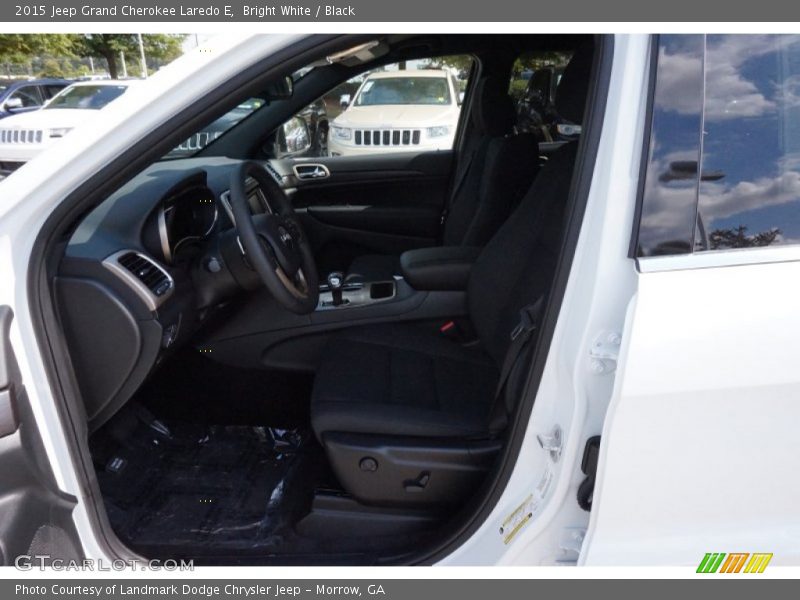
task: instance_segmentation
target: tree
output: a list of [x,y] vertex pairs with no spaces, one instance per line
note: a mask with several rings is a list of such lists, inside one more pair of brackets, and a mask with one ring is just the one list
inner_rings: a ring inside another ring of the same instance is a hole
[[0,61],[5,67],[6,74],[11,77],[11,65],[29,65],[33,57],[44,54],[74,56],[72,49],[72,36],[67,34],[0,34]]
[[747,248],[768,246],[775,242],[781,234],[781,230],[776,228],[749,235],[747,233],[747,227],[740,224],[737,228],[721,229],[716,229],[709,234],[709,245],[711,249]]
[[[81,35],[73,35],[73,46],[77,55],[84,57],[99,58],[106,61],[110,78],[119,78],[119,67],[118,60],[121,52],[131,56],[139,56],[138,40],[136,34],[83,34]],[[146,56],[150,59],[161,61],[169,61],[181,55],[181,46],[184,35],[160,34],[144,34],[142,38]]]

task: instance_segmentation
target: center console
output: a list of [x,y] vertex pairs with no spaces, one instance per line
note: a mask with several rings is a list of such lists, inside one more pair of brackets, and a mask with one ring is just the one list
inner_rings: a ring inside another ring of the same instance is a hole
[[341,272],[334,272],[328,275],[327,282],[320,286],[320,295],[317,310],[336,310],[361,307],[380,302],[391,300],[397,296],[398,284],[396,279],[385,281],[347,281]]

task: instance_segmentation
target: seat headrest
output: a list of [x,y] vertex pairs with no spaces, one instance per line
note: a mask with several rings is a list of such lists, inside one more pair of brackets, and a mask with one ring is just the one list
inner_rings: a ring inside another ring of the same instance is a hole
[[474,102],[472,108],[472,120],[476,129],[486,135],[493,137],[500,137],[512,132],[516,117],[514,104],[508,93],[508,81],[495,76],[488,76],[477,83]]
[[560,116],[575,124],[581,124],[583,117],[593,62],[593,44],[589,42],[581,45],[574,54],[565,69],[556,91],[555,107]]

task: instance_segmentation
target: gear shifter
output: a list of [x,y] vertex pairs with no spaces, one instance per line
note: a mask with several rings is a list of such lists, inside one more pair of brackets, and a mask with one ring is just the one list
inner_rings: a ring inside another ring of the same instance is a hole
[[343,294],[342,290],[344,282],[344,274],[341,272],[331,272],[327,278],[327,282],[332,294],[332,302],[333,306],[340,306],[343,302]]

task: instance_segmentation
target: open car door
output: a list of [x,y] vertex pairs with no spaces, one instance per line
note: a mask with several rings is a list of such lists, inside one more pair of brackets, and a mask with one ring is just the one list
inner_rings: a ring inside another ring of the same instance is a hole
[[0,565],[14,565],[49,564],[55,559],[66,560],[79,560],[83,556],[72,516],[77,499],[62,492],[58,487],[44,448],[26,393],[10,341],[10,328],[14,313],[8,306],[0,306]]

